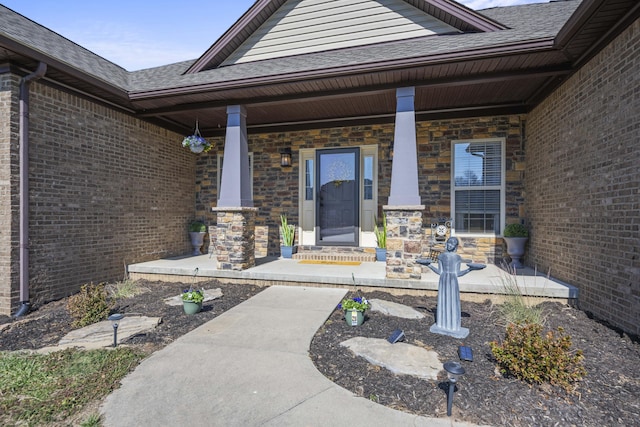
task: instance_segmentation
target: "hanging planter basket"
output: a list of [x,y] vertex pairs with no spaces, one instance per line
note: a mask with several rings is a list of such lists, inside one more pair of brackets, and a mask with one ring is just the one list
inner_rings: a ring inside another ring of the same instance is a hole
[[205,139],[201,136],[198,127],[198,123],[196,120],[196,125],[194,134],[190,136],[185,137],[182,143],[182,147],[188,147],[193,153],[197,153],[208,152],[212,147],[210,143]]

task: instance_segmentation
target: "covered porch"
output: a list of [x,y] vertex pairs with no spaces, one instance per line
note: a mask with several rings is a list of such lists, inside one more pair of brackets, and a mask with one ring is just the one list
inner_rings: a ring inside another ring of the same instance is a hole
[[[433,294],[437,293],[439,276],[424,267],[421,280],[408,280],[385,278],[386,265],[382,262],[364,262],[310,263],[303,260],[284,259],[277,257],[266,257],[256,258],[256,265],[243,271],[218,269],[214,254],[205,254],[198,256],[183,256],[127,265],[130,278],[147,280],[190,283],[215,279],[227,282],[248,282],[263,286],[274,285],[340,287],[356,285],[360,290],[379,290],[394,293],[408,293]],[[489,264],[485,269],[472,272],[459,278],[459,282],[462,299],[479,301],[490,299],[497,303],[503,300],[506,293],[505,282],[513,283],[508,277],[507,272],[495,265]],[[527,267],[517,271],[516,280],[521,294],[542,299],[550,299],[570,303],[577,301],[579,289]]]

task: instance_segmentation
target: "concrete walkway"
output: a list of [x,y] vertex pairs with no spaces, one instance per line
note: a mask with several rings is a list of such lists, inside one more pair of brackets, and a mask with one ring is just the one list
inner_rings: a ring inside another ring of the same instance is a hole
[[131,374],[124,379],[121,387],[107,398],[101,409],[106,427],[146,426],[327,426],[352,424],[373,426],[472,426],[467,423],[453,422],[453,417],[436,419],[416,416],[387,408],[355,395],[330,381],[317,371],[308,354],[311,339],[346,294],[347,289],[273,286],[182,337],[147,359]]

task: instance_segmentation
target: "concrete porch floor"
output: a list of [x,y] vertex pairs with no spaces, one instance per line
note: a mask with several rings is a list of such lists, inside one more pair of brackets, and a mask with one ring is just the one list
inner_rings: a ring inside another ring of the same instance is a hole
[[[424,266],[421,280],[385,279],[385,262],[363,262],[358,265],[307,264],[297,260],[274,257],[256,258],[256,266],[243,271],[217,270],[215,257],[205,254],[198,256],[189,255],[128,265],[129,278],[190,283],[195,280],[200,281],[214,278],[230,282],[250,282],[260,285],[290,285],[331,287],[336,286],[342,287],[355,285],[364,290],[371,288],[398,293],[437,293],[439,276]],[[513,283],[514,278],[497,266],[489,264],[485,269],[471,272],[459,278],[461,299],[482,301],[489,298],[499,303],[505,293],[505,282]],[[517,271],[515,279],[522,294],[534,297],[557,299],[569,302],[578,298],[578,288],[551,278],[530,268],[524,268]]]

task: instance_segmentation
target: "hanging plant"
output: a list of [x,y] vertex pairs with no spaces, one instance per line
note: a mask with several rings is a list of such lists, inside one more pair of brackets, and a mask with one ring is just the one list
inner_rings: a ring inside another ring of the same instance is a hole
[[182,147],[187,147],[194,153],[198,153],[207,152],[211,149],[212,145],[205,139],[201,135],[198,126],[198,121],[196,121],[196,125],[194,134],[190,136],[186,136],[182,142]]

